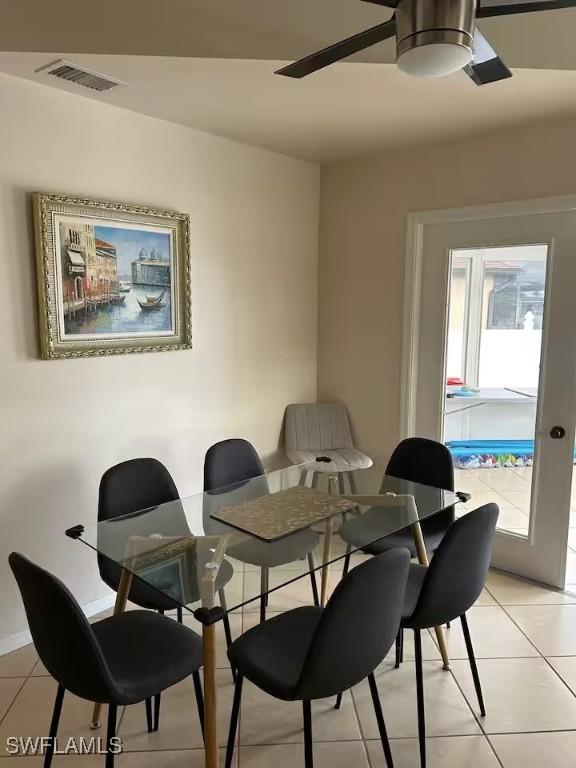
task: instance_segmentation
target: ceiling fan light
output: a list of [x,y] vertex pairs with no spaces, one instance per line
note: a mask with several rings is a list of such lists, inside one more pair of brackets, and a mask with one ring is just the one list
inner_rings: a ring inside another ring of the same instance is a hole
[[409,75],[420,77],[438,77],[445,76],[462,69],[472,61],[473,53],[470,47],[461,43],[444,41],[445,42],[433,42],[408,48],[404,51],[399,53],[397,64],[399,69]]

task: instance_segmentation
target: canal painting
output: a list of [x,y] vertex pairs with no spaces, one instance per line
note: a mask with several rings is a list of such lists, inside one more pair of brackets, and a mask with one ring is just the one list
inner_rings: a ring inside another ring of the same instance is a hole
[[191,345],[190,278],[189,261],[189,217],[182,213],[42,194],[34,195],[38,264],[42,354],[46,358],[96,355],[129,351],[158,351],[162,349],[189,349]]
[[97,225],[73,219],[59,221],[59,240],[61,259],[61,310],[63,315],[65,336],[97,336],[160,335],[173,333],[171,267],[171,237],[169,232],[160,232],[140,227]]

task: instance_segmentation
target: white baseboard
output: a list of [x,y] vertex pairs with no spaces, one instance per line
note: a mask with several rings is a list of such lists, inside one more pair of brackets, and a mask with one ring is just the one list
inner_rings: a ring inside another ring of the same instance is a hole
[[[0,639],[0,656],[4,655],[28,644],[32,641],[29,630],[25,630]],[[91,617],[108,609],[114,605],[115,597],[115,593],[111,592],[109,594],[91,601],[81,607],[87,617]]]

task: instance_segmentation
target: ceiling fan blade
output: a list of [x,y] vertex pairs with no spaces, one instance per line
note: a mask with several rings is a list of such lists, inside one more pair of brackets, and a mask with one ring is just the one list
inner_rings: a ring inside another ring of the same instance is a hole
[[501,59],[483,34],[477,27],[474,33],[474,57],[472,63],[464,68],[465,72],[473,81],[477,85],[483,85],[512,77],[512,72]]
[[479,6],[477,10],[477,18],[487,18],[497,16],[552,10],[576,7],[576,0],[480,0]]
[[390,20],[355,35],[297,61],[280,69],[275,73],[294,78],[301,78],[364,49],[394,36],[396,29],[395,18]]

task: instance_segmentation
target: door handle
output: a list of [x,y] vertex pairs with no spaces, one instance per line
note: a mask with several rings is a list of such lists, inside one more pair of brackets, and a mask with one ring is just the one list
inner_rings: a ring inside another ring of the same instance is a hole
[[550,430],[550,437],[553,439],[560,439],[564,437],[566,433],[565,434],[565,430],[562,426],[556,425]]

